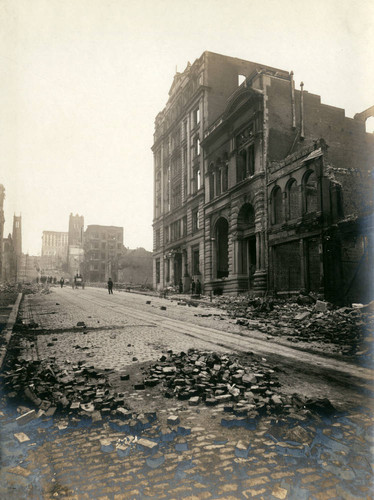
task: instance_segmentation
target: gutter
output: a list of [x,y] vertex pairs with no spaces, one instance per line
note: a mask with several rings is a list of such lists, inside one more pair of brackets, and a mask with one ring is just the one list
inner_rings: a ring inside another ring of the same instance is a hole
[[6,356],[8,346],[13,332],[13,328],[16,321],[20,304],[23,294],[19,293],[15,303],[9,316],[7,324],[3,332],[3,336],[5,337],[5,343],[0,348],[0,372],[3,366],[4,360]]

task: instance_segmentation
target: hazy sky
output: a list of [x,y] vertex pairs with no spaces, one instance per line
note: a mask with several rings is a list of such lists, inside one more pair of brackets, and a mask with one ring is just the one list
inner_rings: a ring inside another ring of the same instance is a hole
[[5,213],[5,235],[11,232],[13,214],[22,214],[23,234],[23,251],[35,255],[40,253],[42,230],[67,231],[69,213],[84,215],[85,223],[124,226],[124,244],[131,248],[141,246],[152,250],[153,184],[153,159],[151,151],[155,116],[165,105],[176,67],[181,71],[207,50],[294,71],[296,86],[304,80],[305,90],[321,95],[324,103],[344,108],[350,117],[374,104],[373,92],[374,2],[349,0],[87,0],[0,0],[0,181],[6,188]]

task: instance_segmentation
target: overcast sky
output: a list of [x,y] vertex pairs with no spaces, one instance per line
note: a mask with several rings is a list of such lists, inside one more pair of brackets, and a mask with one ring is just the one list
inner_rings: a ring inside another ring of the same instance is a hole
[[322,95],[322,102],[344,108],[350,117],[374,104],[373,91],[374,1],[344,0],[76,0],[0,0],[0,181],[6,188],[5,213],[5,235],[12,231],[13,214],[22,214],[23,234],[23,251],[33,255],[40,254],[42,230],[67,231],[69,213],[84,215],[85,223],[124,226],[124,242],[127,247],[152,249],[153,167],[152,147],[155,115],[164,107],[176,68],[181,71],[207,50],[257,62],[294,72],[296,85],[303,81],[305,90]]

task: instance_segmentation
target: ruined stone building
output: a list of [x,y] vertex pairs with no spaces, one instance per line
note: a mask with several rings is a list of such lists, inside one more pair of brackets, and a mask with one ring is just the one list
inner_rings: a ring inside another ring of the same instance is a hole
[[13,220],[13,225],[12,234],[9,234],[7,238],[2,238],[2,248],[3,252],[2,257],[2,280],[12,282],[17,281],[19,272],[22,255],[22,221],[21,216],[14,215]]
[[118,281],[118,262],[123,252],[123,228],[114,226],[88,225],[84,235],[84,263],[83,267],[84,279],[89,282],[106,282],[110,276],[114,282]]
[[42,238],[42,247],[41,256],[51,256],[58,257],[66,261],[67,256],[68,244],[68,232],[47,231],[43,231]]
[[186,292],[192,277],[201,281],[205,292],[222,293],[252,292],[258,295],[269,293],[288,294],[303,290],[323,293],[328,299],[337,301],[364,300],[371,296],[373,190],[372,166],[374,149],[374,136],[365,132],[365,120],[372,112],[359,113],[353,119],[345,117],[344,110],[323,104],[319,96],[295,87],[292,73],[250,62],[206,52],[192,65],[188,65],[184,72],[175,75],[166,107],[156,117],[153,149],[154,161],[154,287],[159,288],[177,284],[182,277]]
[[43,231],[42,236],[42,246],[40,263],[41,267],[41,275],[54,275],[66,272],[66,266],[68,251],[68,232],[47,231]]

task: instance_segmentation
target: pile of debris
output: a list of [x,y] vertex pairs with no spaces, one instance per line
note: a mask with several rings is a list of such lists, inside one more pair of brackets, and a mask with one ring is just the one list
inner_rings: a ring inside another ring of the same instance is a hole
[[345,355],[354,355],[362,349],[362,344],[367,338],[369,325],[371,321],[371,311],[367,311],[363,308],[348,307],[334,308],[331,304],[315,299],[309,295],[298,297],[298,303],[285,300],[281,301],[270,298],[262,299],[258,298],[252,299],[245,296],[239,297],[222,297],[218,305],[226,310],[230,318],[234,319],[236,323],[272,336],[282,336],[293,342],[304,341],[325,343],[335,345],[338,352]]
[[246,353],[242,358],[229,354],[218,354],[211,352],[203,352],[196,349],[190,349],[187,353],[183,352],[176,354],[168,350],[168,356],[163,355],[157,364],[151,366],[144,379],[144,386],[152,386],[163,384],[164,397],[185,400],[191,406],[202,404],[209,406],[219,406],[227,414],[222,420],[221,424],[228,427],[235,426],[253,427],[258,416],[267,415],[285,418],[300,422],[323,415],[331,415],[337,411],[328,399],[308,399],[296,394],[288,395],[281,393],[280,386],[275,371],[268,365],[264,359],[251,353]]
[[7,307],[15,303],[18,295],[18,289],[16,285],[14,284],[6,283],[2,283],[4,284],[0,284],[0,307]]
[[27,400],[39,409],[39,415],[52,416],[57,410],[61,410],[78,413],[82,416],[91,416],[100,420],[102,415],[108,414],[114,410],[121,408],[125,411],[124,406],[124,394],[117,393],[113,390],[108,378],[109,373],[85,365],[85,361],[80,361],[75,365],[69,366],[69,371],[58,366],[53,357],[41,361],[23,357],[22,352],[21,339],[14,339],[7,359],[5,369],[1,374],[3,385],[8,398],[17,402]]
[[165,389],[165,397],[170,398],[175,397],[179,399],[188,401],[189,405],[194,406],[202,402],[209,406],[214,406],[220,403],[224,403],[230,405],[234,411],[264,411],[268,407],[273,407],[282,402],[274,389],[280,385],[276,378],[274,370],[267,364],[256,359],[257,357],[251,353],[246,353],[246,362],[240,361],[238,357],[228,354],[219,355],[212,352],[202,352],[191,348],[187,353],[183,352],[175,354],[168,350],[168,356],[162,356],[157,364],[153,365],[149,370],[144,380],[144,386],[155,386],[162,383]]

